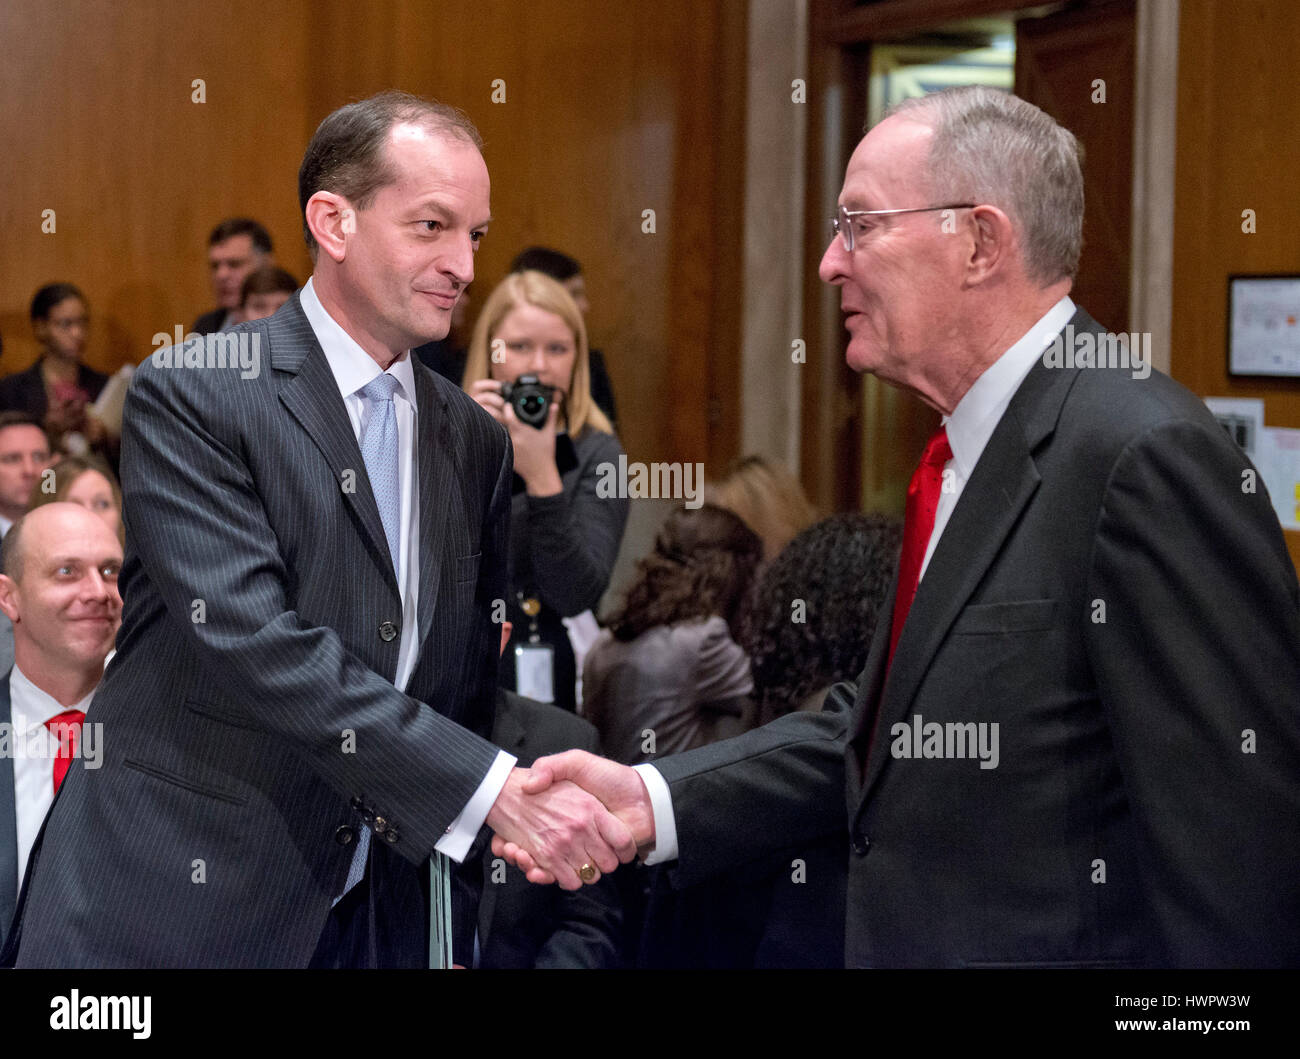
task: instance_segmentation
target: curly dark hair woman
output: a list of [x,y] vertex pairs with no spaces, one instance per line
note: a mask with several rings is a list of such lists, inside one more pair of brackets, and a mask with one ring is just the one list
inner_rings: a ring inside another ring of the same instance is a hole
[[856,678],[864,666],[880,610],[887,600],[901,545],[901,524],[896,520],[874,515],[842,514],[825,519],[800,533],[764,571],[740,640],[751,657],[751,666],[762,723],[799,708],[820,708],[823,691],[838,681]]
[[736,516],[720,507],[706,506],[673,512],[661,530],[651,553],[642,559],[622,607],[613,615],[587,655],[583,674],[584,712],[599,730],[607,755],[627,763],[688,749],[740,732],[752,724],[754,713],[749,662],[736,639],[744,604],[762,556],[762,541]]
[[627,643],[652,627],[719,614],[737,636],[742,604],[762,555],[762,542],[739,517],[718,506],[706,504],[697,509],[676,511],[668,518],[657,537],[653,550],[639,562],[637,572],[622,607],[606,622],[616,638]]

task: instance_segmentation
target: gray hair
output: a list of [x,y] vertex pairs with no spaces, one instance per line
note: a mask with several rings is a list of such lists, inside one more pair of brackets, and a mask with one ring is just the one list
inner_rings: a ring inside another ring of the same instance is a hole
[[996,205],[1010,216],[1020,235],[1027,274],[1045,286],[1076,275],[1081,251],[1084,201],[1081,167],[1082,148],[1075,136],[1039,108],[1007,92],[983,86],[963,86],[904,101],[892,109],[888,116],[901,115],[934,129],[927,163],[935,193],[945,201],[966,201]]

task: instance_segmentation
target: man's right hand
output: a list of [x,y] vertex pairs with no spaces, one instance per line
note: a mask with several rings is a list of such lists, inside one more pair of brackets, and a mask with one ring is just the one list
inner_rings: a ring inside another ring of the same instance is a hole
[[[575,750],[537,760],[530,769],[522,790],[528,795],[537,796],[552,786],[577,786],[595,796],[629,830],[634,848],[643,851],[653,847],[655,839],[654,821],[650,797],[643,781],[633,768],[582,751]],[[574,888],[565,884],[565,877],[550,869],[543,859],[525,843],[514,841],[498,831],[492,841],[493,854],[505,858],[525,872],[530,883],[547,884],[558,881],[564,889]],[[619,856],[625,862],[632,858]]]
[[[493,850],[499,857],[498,847],[528,851],[527,868],[537,871],[536,882],[558,882],[562,889],[577,890],[584,884],[578,873],[585,864],[597,869],[599,873],[610,873],[636,856],[637,845],[629,829],[590,794],[552,772],[534,781],[528,769],[516,768],[511,771],[485,822],[494,831]],[[594,874],[587,882],[595,882],[600,874]]]

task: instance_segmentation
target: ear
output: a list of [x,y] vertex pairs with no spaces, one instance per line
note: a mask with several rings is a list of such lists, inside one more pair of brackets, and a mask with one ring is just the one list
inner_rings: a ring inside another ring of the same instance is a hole
[[345,260],[348,237],[355,232],[355,211],[345,197],[328,191],[318,191],[308,201],[305,213],[307,224],[319,247],[337,263]]
[[17,624],[19,620],[19,610],[18,601],[19,591],[17,583],[7,576],[0,574],[0,608],[13,624]]
[[970,240],[969,256],[965,262],[967,285],[972,286],[983,284],[1005,269],[1014,255],[1017,242],[1015,230],[1009,217],[1001,210],[994,206],[980,205],[971,210],[965,226],[966,235]]

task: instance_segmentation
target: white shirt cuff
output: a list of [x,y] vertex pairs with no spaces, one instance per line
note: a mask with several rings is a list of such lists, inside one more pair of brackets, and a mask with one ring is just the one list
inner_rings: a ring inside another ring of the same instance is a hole
[[644,783],[651,802],[656,840],[654,849],[645,859],[644,863],[649,866],[677,859],[678,847],[675,820],[669,787],[662,775],[650,763],[632,766]]
[[435,849],[458,863],[463,862],[516,762],[517,758],[500,750],[490,769],[462,811],[448,827],[442,838],[435,844]]

